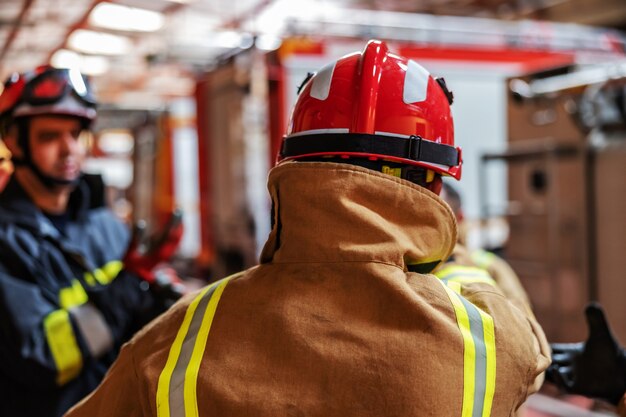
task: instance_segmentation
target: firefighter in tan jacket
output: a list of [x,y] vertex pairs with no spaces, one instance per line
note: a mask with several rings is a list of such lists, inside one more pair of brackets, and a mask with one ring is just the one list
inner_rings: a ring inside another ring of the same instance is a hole
[[[498,287],[510,302],[526,314],[538,333],[541,331],[532,311],[529,299],[516,273],[507,262],[491,252],[481,249],[470,251],[465,245],[464,233],[460,231],[457,235],[457,242],[450,258],[437,269],[434,274],[448,285],[452,285],[456,282],[475,281],[481,280],[488,284]],[[444,182],[440,196],[450,207],[455,216],[459,230],[463,228],[465,224],[461,197],[458,191],[448,182]],[[535,379],[535,390],[539,389],[543,383],[543,374]],[[514,416],[520,417],[525,415],[524,407],[520,406]]]
[[450,209],[438,196],[442,174],[460,178],[461,154],[454,144],[449,102],[452,98],[443,81],[432,78],[419,64],[390,53],[384,43],[370,40],[363,52],[349,55],[325,67],[304,84],[293,112],[290,127],[281,149],[281,163],[270,172],[268,186],[273,202],[273,226],[258,266],[222,280],[182,300],[128,343],[101,386],[66,415],[70,417],[289,416],[420,416],[461,417],[510,416],[534,389],[534,380],[550,362],[541,330],[494,286],[478,281],[449,286],[429,272],[450,255],[456,241],[456,222]]
[[[464,272],[470,275],[484,276],[493,279],[505,296],[515,305],[531,317],[534,317],[529,299],[516,273],[505,260],[488,251],[480,249],[469,251],[465,245],[465,240],[462,231],[457,234],[457,243],[449,260],[440,267],[435,273],[439,278],[446,280],[457,276],[463,276]],[[441,197],[452,209],[460,229],[464,226],[464,214],[461,197],[457,190],[447,182],[443,182]]]

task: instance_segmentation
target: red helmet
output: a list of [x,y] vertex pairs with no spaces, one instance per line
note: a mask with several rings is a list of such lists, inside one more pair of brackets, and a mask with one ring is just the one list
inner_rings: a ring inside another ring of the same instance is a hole
[[460,180],[462,159],[460,148],[454,146],[453,122],[450,107],[452,96],[442,78],[435,79],[421,66],[415,62],[391,53],[383,41],[370,40],[362,53],[355,53],[345,56],[323,68],[304,83],[293,110],[287,135],[283,139],[279,160],[289,160],[325,156],[357,157],[372,160],[381,159],[398,163],[422,167]]
[[37,115],[67,115],[79,117],[91,121],[96,118],[96,101],[88,81],[81,73],[74,69],[61,69],[48,66],[42,66],[32,71],[21,74],[17,73],[12,74],[7,80],[0,96],[0,121],[4,124],[10,123],[14,118]]

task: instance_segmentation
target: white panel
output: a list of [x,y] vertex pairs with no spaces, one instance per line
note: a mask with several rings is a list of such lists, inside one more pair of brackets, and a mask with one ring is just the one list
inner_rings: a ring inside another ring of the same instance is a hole
[[[183,211],[183,223],[185,231],[178,252],[185,257],[196,257],[199,251],[201,239],[200,235],[199,196],[198,138],[198,136],[194,126],[173,129],[173,163],[175,184],[174,189],[176,203]],[[195,106],[193,101],[188,98],[174,101],[170,108],[173,117],[182,119],[195,118]]]
[[408,104],[426,101],[429,76],[429,72],[419,64],[409,59],[403,90],[403,101]]
[[319,100],[324,100],[329,97],[331,82],[335,67],[335,62],[327,65],[317,72],[313,80],[310,92],[310,96]]
[[[456,184],[463,198],[465,214],[468,220],[477,220],[481,214],[481,194],[479,172],[482,155],[488,152],[498,152],[505,149],[507,144],[507,109],[505,76],[502,74],[470,71],[460,63],[457,68],[446,71],[431,69],[438,76],[443,76],[455,99],[452,108],[455,131],[455,143],[463,148],[463,174],[460,183]],[[487,177],[489,205],[501,207],[505,205],[507,198],[506,169],[505,165],[490,163]]]

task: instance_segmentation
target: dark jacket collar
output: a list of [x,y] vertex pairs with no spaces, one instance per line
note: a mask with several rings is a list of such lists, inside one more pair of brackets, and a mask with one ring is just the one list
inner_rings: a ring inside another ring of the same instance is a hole
[[[0,222],[15,223],[45,235],[51,235],[56,237],[59,233],[40,209],[35,204],[30,197],[25,191],[15,176],[13,176],[0,196]],[[93,180],[91,177],[82,176],[78,184],[75,189],[71,194],[68,206],[68,213],[73,221],[80,221],[85,218],[90,208],[94,208],[94,203],[95,199],[91,197],[92,192],[90,184]],[[99,204],[101,199],[97,199]]]

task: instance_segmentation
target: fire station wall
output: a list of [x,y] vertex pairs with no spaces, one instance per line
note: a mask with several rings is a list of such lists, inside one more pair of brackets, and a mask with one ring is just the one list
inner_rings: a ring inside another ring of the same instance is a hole
[[518,158],[509,158],[508,173],[508,218],[510,229],[510,236],[506,249],[505,256],[519,276],[530,297],[535,313],[551,342],[585,339],[586,332],[581,320],[582,312],[589,294],[585,245],[576,243],[585,241],[584,166],[584,156],[579,152],[562,156],[556,149],[560,146],[581,146],[584,138],[562,106],[553,102],[518,102],[510,98],[508,108],[510,149],[520,149]]
[[[584,189],[566,185],[584,183],[583,162],[579,155],[560,160],[552,156],[538,156],[527,160],[510,162],[509,167],[509,202],[517,208],[508,214],[510,236],[506,249],[505,256],[519,276],[531,299],[535,313],[551,341],[580,340],[585,337],[586,331],[580,320],[583,308],[589,296],[586,268]],[[545,186],[538,185],[542,181],[546,182]],[[536,180],[543,176],[545,180]]]
[[626,304],[624,300],[626,296],[626,184],[626,132],[618,140],[602,148],[596,155],[595,190],[596,196],[595,213],[597,230],[595,238],[597,243],[597,260],[596,265],[598,285],[598,296],[610,319],[611,324],[623,345],[626,341]]
[[614,141],[613,145],[596,148],[587,147],[588,139],[567,109],[567,100],[529,101],[521,103],[509,98],[508,108],[509,126],[509,148],[517,151],[517,156],[508,157],[508,220],[510,227],[510,237],[505,250],[505,256],[519,276],[530,297],[536,315],[551,342],[583,341],[588,335],[583,312],[586,304],[591,300],[598,300],[604,307],[615,332],[622,341],[626,341],[626,304],[622,301],[626,290],[626,283],[622,276],[626,266],[626,249],[624,213],[626,213],[626,182],[623,181],[626,163],[626,136]]

